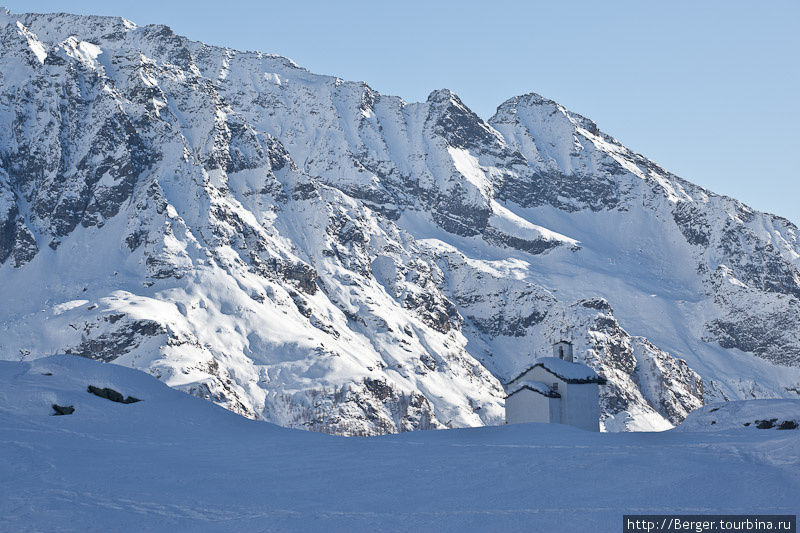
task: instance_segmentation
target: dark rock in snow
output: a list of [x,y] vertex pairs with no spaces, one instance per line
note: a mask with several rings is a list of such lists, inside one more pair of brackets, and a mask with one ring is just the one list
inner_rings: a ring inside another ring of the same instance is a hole
[[110,388],[100,388],[90,385],[89,384],[87,391],[99,397],[118,403],[130,404],[141,401],[140,399],[129,396],[126,397],[120,393]]
[[57,404],[53,404],[52,407],[55,412],[54,416],[66,415],[70,415],[74,413],[75,409],[73,406],[62,406]]

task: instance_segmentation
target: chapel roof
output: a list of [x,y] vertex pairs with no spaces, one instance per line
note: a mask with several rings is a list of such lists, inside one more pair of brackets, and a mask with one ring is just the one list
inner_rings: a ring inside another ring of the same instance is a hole
[[541,367],[563,381],[570,384],[584,384],[591,383],[606,384],[605,378],[598,376],[596,372],[586,365],[582,363],[569,362],[555,357],[544,357],[536,360],[534,364],[527,368],[516,377],[509,381],[508,386],[519,380],[526,373],[536,367]]
[[513,387],[509,388],[507,398],[522,390],[530,390],[550,398],[560,398],[561,396],[558,392],[554,391],[551,387],[544,383],[539,381],[529,380],[522,380],[515,383]]

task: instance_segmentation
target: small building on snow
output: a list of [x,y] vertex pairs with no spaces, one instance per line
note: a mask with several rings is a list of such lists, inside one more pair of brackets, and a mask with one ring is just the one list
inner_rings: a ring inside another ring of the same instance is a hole
[[506,424],[535,422],[567,424],[590,431],[599,431],[599,385],[606,382],[587,365],[574,362],[571,342],[562,341],[554,345],[553,350],[554,356],[541,358],[506,385]]

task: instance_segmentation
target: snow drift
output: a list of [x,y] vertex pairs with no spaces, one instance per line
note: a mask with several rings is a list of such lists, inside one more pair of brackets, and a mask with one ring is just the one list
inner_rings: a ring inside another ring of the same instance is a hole
[[[800,430],[787,431],[734,428],[719,432],[670,431],[655,433],[599,434],[551,423],[422,432],[367,438],[344,438],[287,429],[246,419],[206,402],[175,391],[144,373],[75,356],[55,356],[28,362],[0,362],[0,530],[7,531],[186,531],[497,531],[582,531],[619,531],[623,513],[735,513],[747,510],[775,514],[795,514],[800,483]],[[113,389],[142,400],[131,404],[117,403],[86,392],[89,384]],[[52,402],[75,407],[72,415],[52,416]]]

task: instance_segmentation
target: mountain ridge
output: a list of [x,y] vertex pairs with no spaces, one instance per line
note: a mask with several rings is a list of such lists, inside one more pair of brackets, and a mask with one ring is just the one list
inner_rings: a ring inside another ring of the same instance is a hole
[[800,389],[800,233],[792,223],[689,183],[621,145],[592,122],[535,93],[510,98],[485,122],[448,89],[433,91],[425,102],[411,103],[373,91],[366,83],[314,74],[279,56],[214,47],[179,36],[163,25],[138,26],[123,19],[6,13],[1,24],[0,131],[0,276],[9,306],[0,318],[0,357],[27,359],[63,351],[143,369],[174,386],[243,414],[289,426],[350,435],[502,423],[503,382],[562,337],[571,336],[582,359],[609,381],[600,393],[605,430],[662,429],[678,423],[691,410],[712,399],[794,397]]

